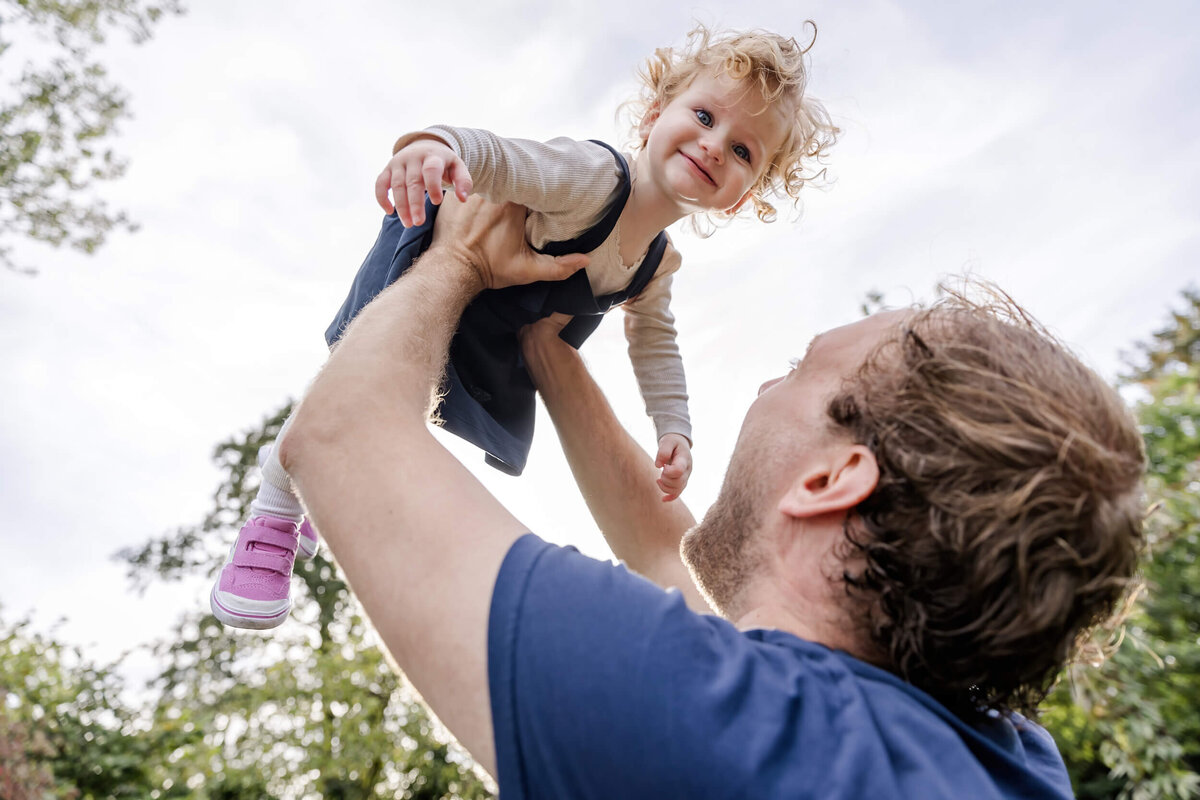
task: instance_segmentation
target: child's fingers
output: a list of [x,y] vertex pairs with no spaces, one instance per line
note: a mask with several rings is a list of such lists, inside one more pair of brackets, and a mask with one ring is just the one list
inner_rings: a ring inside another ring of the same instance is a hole
[[461,159],[457,157],[448,162],[445,174],[446,180],[453,186],[455,193],[459,200],[465,202],[472,189],[473,183],[469,172],[465,164]]
[[673,462],[675,454],[675,448],[666,438],[660,442],[655,462],[656,467],[661,468]]
[[411,227],[413,223],[407,195],[407,189],[405,183],[405,169],[398,167],[391,170],[391,183],[390,188],[392,200],[397,214],[404,227]]
[[422,166],[421,172],[425,190],[428,194],[431,201],[436,205],[440,204],[443,198],[442,183],[442,177],[446,166],[444,161],[440,157],[432,156],[425,159]]
[[424,211],[425,185],[419,172],[412,177],[408,178],[406,188],[411,224],[418,225],[424,222]]
[[665,494],[670,496],[667,499],[673,499],[678,496],[686,484],[686,477],[684,469],[676,465],[668,464],[662,469],[661,473],[656,482],[660,489]]
[[391,183],[391,170],[390,165],[380,173],[375,183],[375,194],[377,201],[380,206],[386,213],[391,214],[395,209],[389,197],[389,191]]

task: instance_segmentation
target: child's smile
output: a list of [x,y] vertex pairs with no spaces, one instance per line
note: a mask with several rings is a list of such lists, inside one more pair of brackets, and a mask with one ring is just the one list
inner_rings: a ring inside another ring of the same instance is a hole
[[706,170],[698,159],[699,157],[695,158],[681,151],[679,152],[688,162],[696,173],[706,182],[715,187],[717,183],[713,179],[710,173]]

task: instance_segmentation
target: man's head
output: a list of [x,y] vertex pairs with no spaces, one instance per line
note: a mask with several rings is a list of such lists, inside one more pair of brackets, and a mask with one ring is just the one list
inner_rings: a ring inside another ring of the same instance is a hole
[[[760,154],[748,198],[759,218],[769,222],[777,213],[767,198],[772,192],[798,200],[801,187],[824,172],[819,163],[834,142],[838,132],[820,102],[805,94],[808,74],[805,57],[812,44],[802,48],[795,39],[760,30],[734,31],[712,31],[700,24],[690,32],[683,48],[659,48],[640,72],[643,84],[640,98],[634,104],[635,146],[644,149],[656,118],[698,79],[731,81],[766,105],[766,113],[779,117],[782,136],[772,143],[771,151]],[[736,213],[740,203],[728,212]]]
[[790,563],[802,563],[805,546],[822,550],[821,580],[848,630],[856,632],[847,648],[896,672],[961,714],[987,708],[1029,711],[1038,703],[1084,633],[1111,614],[1129,586],[1141,542],[1143,453],[1138,429],[1117,394],[1007,298],[997,297],[982,305],[954,296],[927,309],[882,315],[818,336],[800,366],[778,384],[766,385],[749,413],[714,512],[684,541],[684,553],[700,584],[723,611],[740,618],[769,591],[791,592]]

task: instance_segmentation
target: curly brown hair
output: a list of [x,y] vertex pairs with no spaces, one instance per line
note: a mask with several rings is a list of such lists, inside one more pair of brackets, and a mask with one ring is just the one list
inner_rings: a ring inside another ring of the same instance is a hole
[[1003,293],[992,288],[985,303],[975,303],[956,293],[929,308],[914,312],[846,382],[827,408],[832,421],[873,452],[881,470],[878,486],[847,521],[845,587],[862,605],[866,630],[879,658],[891,669],[963,717],[989,711],[1033,713],[1089,629],[1111,617],[1131,587],[1142,543],[1144,450],[1138,428],[1118,394]]
[[816,40],[816,23],[806,22],[812,29],[812,40],[804,47],[794,39],[763,30],[711,30],[700,23],[689,33],[683,48],[659,48],[638,73],[643,83],[640,98],[627,104],[633,111],[634,147],[645,147],[646,137],[638,131],[644,116],[653,109],[662,109],[702,72],[729,77],[756,87],[768,104],[784,109],[791,122],[786,136],[776,153],[771,154],[764,171],[751,189],[751,202],[760,221],[773,221],[777,213],[767,196],[772,193],[787,197],[797,204],[802,187],[825,176],[822,163],[840,132],[821,103],[805,93],[808,80],[807,54]]

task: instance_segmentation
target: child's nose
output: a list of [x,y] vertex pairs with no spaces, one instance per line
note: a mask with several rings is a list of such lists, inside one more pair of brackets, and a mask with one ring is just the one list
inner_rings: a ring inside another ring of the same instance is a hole
[[707,155],[718,164],[723,162],[724,149],[720,136],[714,133],[710,134],[701,138],[700,145]]

